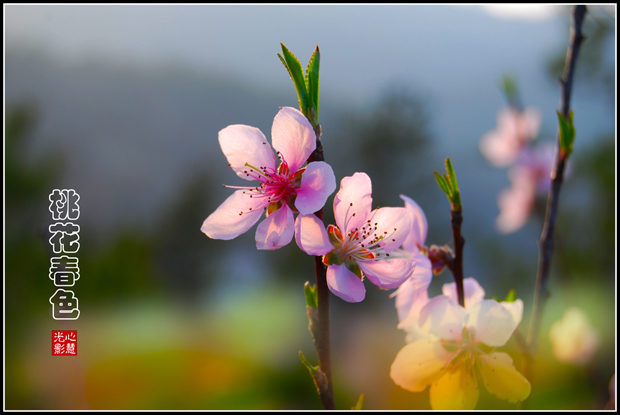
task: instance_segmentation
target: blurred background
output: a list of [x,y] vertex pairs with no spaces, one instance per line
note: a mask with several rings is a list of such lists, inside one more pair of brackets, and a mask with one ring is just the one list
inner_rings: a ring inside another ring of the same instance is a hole
[[[292,244],[272,253],[255,250],[254,229],[231,241],[212,241],[199,231],[203,220],[232,192],[220,185],[239,183],[216,142],[218,131],[230,124],[254,125],[270,137],[271,123],[280,106],[299,106],[292,83],[277,55],[282,41],[305,65],[317,44],[321,52],[321,90],[320,113],[326,161],[332,165],[338,179],[362,170],[372,177],[374,206],[403,206],[399,193],[414,198],[424,210],[430,223],[427,244],[451,244],[448,202],[433,179],[433,170],[442,171],[445,158],[450,156],[456,169],[464,207],[465,275],[479,279],[489,297],[503,298],[512,287],[526,304],[521,331],[527,331],[542,220],[534,215],[520,231],[504,236],[495,230],[498,192],[510,184],[505,169],[494,169],[477,150],[480,136],[496,127],[496,113],[506,102],[499,87],[503,73],[515,77],[524,106],[536,105],[544,115],[539,141],[555,140],[560,77],[569,35],[569,8],[548,6],[68,6],[5,5],[5,409],[320,409],[312,380],[298,358],[299,349],[314,363],[318,362],[307,327],[303,283],[314,280],[313,260]],[[577,133],[571,174],[562,188],[549,298],[544,314],[537,370],[528,407],[540,409],[601,409],[609,399],[608,384],[616,369],[615,142],[615,6],[589,7],[572,99]],[[330,295],[333,374],[337,408],[348,409],[365,393],[364,409],[429,409],[428,392],[410,393],[395,386],[388,369],[404,342],[405,333],[396,329],[397,317],[390,294],[367,283],[367,299],[354,305]],[[52,222],[47,195],[55,188],[73,188],[80,194],[80,278],[74,288],[82,314],[71,323],[52,320],[49,299],[56,289],[48,276],[49,244],[41,234]],[[570,305],[582,309],[601,340],[592,361],[580,367],[558,362],[552,354],[547,331]],[[78,330],[79,355],[74,358],[51,356],[50,330]],[[477,409],[516,409],[516,405],[500,400],[482,390]],[[448,271],[434,278],[430,291],[437,295],[452,276]],[[519,352],[512,339],[505,348],[520,366]],[[331,195],[325,219],[331,221]]]

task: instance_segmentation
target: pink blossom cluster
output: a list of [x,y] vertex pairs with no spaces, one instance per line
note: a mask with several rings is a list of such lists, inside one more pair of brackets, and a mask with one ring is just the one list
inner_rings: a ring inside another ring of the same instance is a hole
[[502,190],[498,197],[498,204],[500,213],[496,221],[497,229],[502,233],[513,233],[525,225],[536,203],[536,195],[547,192],[551,181],[550,176],[555,160],[555,149],[553,145],[545,145],[533,146],[532,142],[539,133],[542,116],[539,111],[531,107],[522,111],[510,106],[500,110],[497,117],[497,128],[485,134],[480,140],[479,146],[481,152],[494,167],[509,167],[508,175],[511,183],[510,187]]
[[[271,250],[280,248],[291,242],[294,236],[299,247],[308,254],[322,256],[327,268],[327,283],[333,293],[348,302],[359,302],[365,298],[364,277],[382,289],[397,288],[412,275],[416,266],[415,255],[399,247],[410,244],[407,239],[412,226],[412,213],[405,207],[372,209],[372,186],[370,178],[363,172],[342,179],[340,189],[334,199],[333,209],[336,223],[325,228],[322,221],[315,215],[324,205],[337,186],[332,168],[323,161],[305,163],[316,147],[315,133],[305,115],[292,107],[283,107],[276,116],[272,128],[272,142],[275,154],[260,130],[246,125],[231,125],[220,131],[218,137],[221,148],[231,167],[242,179],[259,182],[250,186],[225,186],[236,190],[202,224],[201,231],[211,238],[227,240],[232,239],[247,231],[266,214],[266,218],[258,226],[255,239],[258,249]],[[295,211],[300,214],[294,219]]]
[[[327,285],[333,294],[348,302],[361,302],[366,294],[364,279],[383,289],[398,289],[393,293],[399,321],[398,327],[407,332],[407,344],[397,355],[390,374],[395,383],[408,390],[418,392],[430,385],[431,406],[435,409],[473,409],[478,399],[478,378],[482,379],[490,393],[513,402],[529,396],[530,384],[515,368],[509,355],[493,350],[506,343],[521,321],[523,306],[522,300],[500,303],[494,300],[484,300],[484,290],[472,277],[464,280],[465,308],[457,303],[455,283],[444,285],[442,295],[429,299],[428,289],[434,273],[440,272],[453,259],[449,247],[426,246],[428,223],[423,210],[413,199],[401,194],[405,207],[372,207],[372,184],[369,175],[359,172],[343,178],[333,203],[335,223],[326,226],[315,213],[321,210],[337,186],[332,168],[325,162],[305,162],[316,147],[315,132],[303,114],[286,106],[275,117],[272,129],[273,150],[259,129],[243,125],[232,125],[219,131],[219,143],[231,167],[240,178],[259,182],[251,186],[226,186],[237,190],[204,221],[201,230],[213,239],[232,239],[248,230],[266,214],[256,231],[257,249],[278,249],[295,240],[300,249],[310,255],[321,256],[325,265]],[[525,170],[518,177],[532,175],[531,183],[538,183],[545,173],[534,153],[527,159],[522,148],[518,168]],[[526,123],[516,129],[532,132],[533,128]]]

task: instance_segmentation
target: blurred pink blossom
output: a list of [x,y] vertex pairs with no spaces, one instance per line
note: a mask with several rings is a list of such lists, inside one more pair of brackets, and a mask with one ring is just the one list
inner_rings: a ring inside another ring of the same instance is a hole
[[211,238],[216,239],[230,240],[249,230],[261,217],[264,211],[267,210],[267,218],[257,227],[256,238],[257,249],[270,250],[277,249],[288,244],[292,240],[294,233],[293,211],[298,211],[302,214],[309,214],[320,210],[336,187],[335,177],[332,168],[324,162],[311,162],[304,168],[302,167],[316,147],[315,134],[310,123],[302,113],[291,107],[284,107],[277,113],[272,126],[272,144],[282,162],[278,167],[276,156],[263,134],[259,129],[245,125],[231,125],[220,131],[218,137],[221,148],[231,167],[243,180],[259,180],[258,186],[225,186],[238,190],[226,199],[202,224],[201,231]]
[[497,129],[488,132],[480,139],[479,146],[481,152],[490,163],[497,167],[506,167],[517,161],[523,148],[538,135],[539,130],[542,119],[542,114],[536,108],[530,107],[521,112],[511,106],[499,110],[497,117]]
[[584,313],[578,308],[572,307],[566,310],[561,320],[554,322],[550,329],[549,335],[553,348],[554,355],[560,362],[578,365],[585,365],[590,361],[597,349],[599,343],[597,334],[592,327]]
[[540,146],[524,148],[517,162],[508,172],[511,183],[511,187],[502,190],[498,197],[498,205],[500,213],[496,221],[497,229],[502,233],[512,233],[524,226],[528,219],[536,202],[536,194],[546,194],[550,188],[551,176],[555,161],[555,145],[549,144]]
[[365,288],[362,280],[365,275],[373,284],[384,289],[392,289],[401,285],[410,275],[415,265],[403,251],[397,250],[407,237],[411,229],[412,223],[411,213],[404,208],[385,207],[371,210],[372,200],[372,187],[370,178],[364,173],[356,173],[352,176],[343,178],[339,192],[335,196],[333,207],[336,225],[329,225],[327,232],[322,223],[314,214],[299,215],[295,224],[295,235],[298,246],[305,252],[311,255],[323,255],[323,261],[328,267],[326,276],[329,288],[337,296],[348,302],[359,302],[365,298]]

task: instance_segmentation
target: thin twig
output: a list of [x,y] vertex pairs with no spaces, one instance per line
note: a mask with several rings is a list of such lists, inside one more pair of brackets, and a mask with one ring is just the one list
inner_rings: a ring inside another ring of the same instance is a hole
[[[531,316],[527,341],[528,353],[524,361],[524,374],[531,380],[531,369],[538,341],[544,303],[548,296],[548,283],[549,269],[553,247],[553,234],[556,220],[560,188],[563,180],[563,176],[567,157],[565,153],[560,152],[560,137],[558,132],[557,145],[558,149],[555,167],[551,174],[552,181],[548,196],[543,229],[539,241],[539,245],[537,275]],[[566,119],[570,110],[570,100],[575,67],[580,45],[584,38],[582,34],[582,25],[586,10],[586,5],[576,5],[573,10],[569,43],[567,51],[563,76],[560,81],[561,89],[560,109]]]
[[[319,389],[320,400],[324,409],[335,409],[333,390],[331,367],[330,342],[329,321],[329,291],[326,279],[326,268],[320,256],[315,256],[316,282],[317,287],[318,309],[318,330],[315,344],[319,360],[319,365],[321,370],[325,375],[327,379],[327,386]],[[316,148],[307,161],[309,163],[315,161],[324,161],[323,148],[320,140],[321,132],[320,124],[315,130],[316,138]],[[323,219],[323,211],[322,209],[314,214],[322,221]]]
[[465,308],[465,299],[463,281],[463,250],[465,241],[461,234],[461,227],[463,219],[461,210],[455,210],[451,209],[451,223],[453,235],[455,251],[454,258],[450,265],[450,268],[453,274],[456,285],[457,296],[459,305]]

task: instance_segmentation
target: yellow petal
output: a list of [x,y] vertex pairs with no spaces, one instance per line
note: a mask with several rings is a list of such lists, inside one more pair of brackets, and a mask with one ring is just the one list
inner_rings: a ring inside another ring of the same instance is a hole
[[454,372],[447,372],[434,383],[430,387],[430,404],[432,409],[437,410],[473,410],[477,403],[479,395],[477,380],[472,377],[470,372],[461,367]]
[[435,340],[425,339],[421,339],[408,344],[399,351],[391,367],[390,376],[395,383],[404,389],[414,392],[421,392],[438,377],[442,375],[442,369],[450,360],[455,353],[449,353]]
[[480,363],[480,368],[484,383],[488,391],[501,399],[505,399],[512,403],[526,399],[529,396],[531,388],[530,384],[526,378],[514,368],[512,359],[508,354],[501,352],[479,355]]

